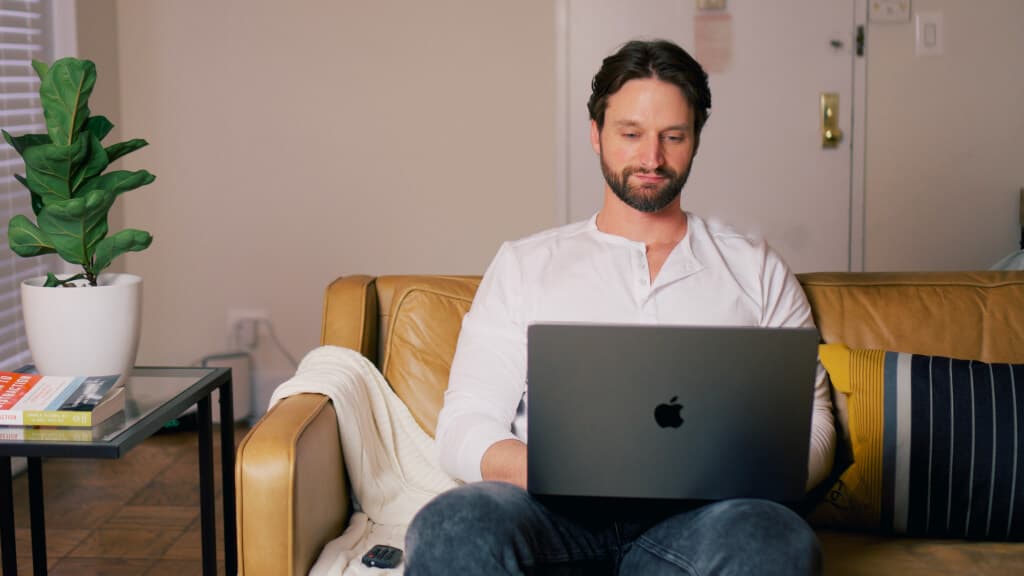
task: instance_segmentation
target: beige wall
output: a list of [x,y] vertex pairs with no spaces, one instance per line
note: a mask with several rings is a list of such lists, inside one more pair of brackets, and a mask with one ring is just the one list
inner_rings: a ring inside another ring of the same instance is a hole
[[[147,168],[159,177],[155,184],[122,197],[118,208],[125,224],[153,231],[156,240],[149,251],[123,259],[125,268],[146,278],[144,327],[140,363],[187,364],[225,348],[227,311],[232,308],[267,309],[284,344],[298,357],[318,343],[322,287],[338,274],[412,272],[481,273],[500,242],[555,224],[554,157],[554,9],[549,0],[305,1],[283,4],[266,0],[94,0],[78,3],[79,54],[96,59],[101,73],[93,108],[112,117],[124,138],[145,137],[152,146],[125,159],[127,169]],[[946,54],[931,58],[914,57],[912,23],[868,27],[868,145],[866,175],[865,263],[868,270],[985,268],[1016,246],[1017,191],[1024,183],[1024,115],[1016,109],[1024,99],[1024,75],[1017,74],[1024,41],[1017,29],[1024,18],[1024,1],[915,0],[914,10],[945,13]],[[292,369],[265,337],[256,357],[261,397]]]
[[1024,3],[1017,0],[913,0],[913,12],[942,12],[945,36],[943,56],[914,56],[914,22],[898,24],[870,24],[868,36],[867,125],[865,239],[865,268],[871,270],[985,269],[1019,246],[1018,191],[1024,184],[1024,114],[1020,108],[1024,98],[1024,33]]
[[[120,103],[121,85],[117,36],[116,0],[90,0],[86,9],[76,9],[77,53],[83,57],[93,60],[97,67],[97,81],[89,103],[92,113],[106,116],[116,125],[105,141],[107,145],[127,139],[121,128],[122,117]],[[109,223],[110,229],[115,231],[127,227],[123,217],[124,203],[115,204],[110,212]],[[112,271],[124,272],[125,259],[117,259],[108,270]],[[124,164],[120,161],[111,169],[124,169]]]
[[[89,48],[116,40],[117,63],[100,62],[101,79],[116,64],[120,80],[118,123],[123,137],[145,137],[151,146],[125,159],[127,169],[146,168],[158,176],[154,184],[122,197],[125,224],[151,231],[156,239],[149,250],[125,258],[126,269],[146,279],[140,364],[187,364],[225,348],[227,311],[232,308],[267,309],[282,343],[297,357],[318,344],[322,291],[336,275],[411,272],[482,273],[501,241],[554,225],[554,114],[553,9],[547,1],[514,2],[469,0],[304,2],[121,0],[103,23],[103,6],[79,2],[80,56],[108,57]],[[291,367],[264,336],[257,357],[257,380],[274,380],[291,373]]]

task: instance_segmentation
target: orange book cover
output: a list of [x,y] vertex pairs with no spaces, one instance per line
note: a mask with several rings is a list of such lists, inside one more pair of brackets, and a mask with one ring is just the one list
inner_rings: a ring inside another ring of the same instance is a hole
[[25,396],[42,377],[41,375],[6,372],[0,372],[0,410],[6,410],[17,404],[20,399]]

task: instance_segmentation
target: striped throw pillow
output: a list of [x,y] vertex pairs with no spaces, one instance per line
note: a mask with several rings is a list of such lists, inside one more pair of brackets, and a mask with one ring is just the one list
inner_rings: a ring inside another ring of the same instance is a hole
[[939,536],[994,540],[1024,540],[1024,365],[1001,364],[874,350],[852,350],[842,344],[827,344],[820,347],[820,356],[835,389],[847,396],[852,464],[841,476],[824,505],[832,523],[920,536]]

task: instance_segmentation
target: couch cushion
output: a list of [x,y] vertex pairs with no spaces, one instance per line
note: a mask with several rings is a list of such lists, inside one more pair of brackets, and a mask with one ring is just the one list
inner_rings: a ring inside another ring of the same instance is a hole
[[1019,573],[1024,565],[1024,547],[1017,543],[946,540],[900,537],[824,529],[818,529],[816,533],[821,544],[823,555],[823,575],[828,576],[877,576],[881,575],[920,576],[1006,575]]
[[1024,539],[1024,468],[1024,424],[1024,365],[999,364],[874,350],[851,350],[840,343],[821,346],[820,356],[837,391],[848,396],[849,424],[854,461],[832,489],[832,498],[819,508],[819,518],[831,523],[925,536],[947,536],[986,539]]
[[480,278],[465,277],[408,276],[394,286],[389,325],[384,346],[384,359],[383,374],[397,394],[409,408],[421,428],[433,437],[438,414],[441,409],[463,316],[469,309]]

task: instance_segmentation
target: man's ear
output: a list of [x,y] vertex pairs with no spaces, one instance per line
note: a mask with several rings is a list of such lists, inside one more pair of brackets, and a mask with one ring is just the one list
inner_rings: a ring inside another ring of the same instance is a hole
[[590,127],[591,127],[590,136],[592,147],[595,153],[600,155],[601,151],[600,134],[600,130],[595,120],[591,120]]

